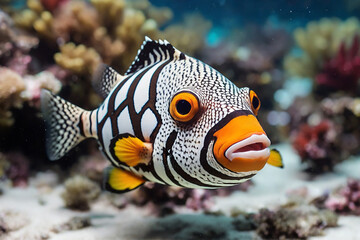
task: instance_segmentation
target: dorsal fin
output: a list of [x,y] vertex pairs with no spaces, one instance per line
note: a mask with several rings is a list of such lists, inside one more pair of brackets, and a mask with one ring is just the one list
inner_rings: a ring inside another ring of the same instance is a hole
[[94,73],[92,83],[94,88],[96,92],[104,98],[108,97],[107,96],[116,84],[116,83],[120,81],[125,77],[118,73],[112,68],[108,66],[105,64],[100,64]]
[[134,73],[139,70],[145,67],[161,61],[174,59],[178,59],[180,60],[185,59],[185,54],[184,54],[172,46],[168,41],[164,40],[155,41],[149,38],[150,37],[145,37],[145,40],[140,48],[136,57],[132,64],[127,71],[125,75],[128,75]]

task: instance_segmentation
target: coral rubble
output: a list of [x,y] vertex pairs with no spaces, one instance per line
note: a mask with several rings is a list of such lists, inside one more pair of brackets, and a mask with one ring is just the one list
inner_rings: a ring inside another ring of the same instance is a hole
[[0,237],[2,240],[2,235],[10,232],[18,230],[25,226],[29,224],[29,218],[25,215],[18,212],[13,211],[9,210],[4,210],[0,212]]
[[66,207],[77,210],[84,211],[89,210],[91,201],[95,200],[99,196],[100,192],[100,188],[97,184],[85,177],[79,175],[68,179],[65,183],[65,190],[61,196],[63,199]]
[[257,226],[256,232],[262,237],[266,239],[287,239],[291,238],[301,239],[322,234],[324,229],[328,227],[333,227],[337,226],[338,217],[332,212],[328,210],[318,210],[314,207],[308,206],[299,206],[292,208],[281,208],[277,210],[261,209],[259,213],[254,216]]
[[176,214],[162,218],[158,218],[144,234],[144,239],[150,238],[161,239],[211,239],[215,240],[246,239],[254,239],[255,235],[250,231],[254,229],[254,225],[250,219],[242,218],[233,218],[225,216],[202,215],[180,214]]
[[360,179],[348,179],[346,186],[342,186],[334,191],[328,196],[324,203],[325,207],[334,211],[338,213],[345,214],[360,215]]
[[53,231],[56,233],[60,233],[60,232],[77,230],[85,228],[91,226],[91,221],[90,217],[73,217],[66,222],[58,226],[54,226]]

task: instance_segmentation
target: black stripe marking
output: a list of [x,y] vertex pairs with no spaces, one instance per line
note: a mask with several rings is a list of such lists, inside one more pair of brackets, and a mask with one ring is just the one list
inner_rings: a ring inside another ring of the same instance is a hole
[[89,115],[89,125],[90,123],[89,128],[90,135],[94,134],[92,132],[92,116],[91,118],[93,111],[91,111]]
[[172,147],[176,139],[178,133],[174,130],[175,131],[171,132],[166,142],[165,147],[163,150],[163,154],[162,154],[165,171],[165,172],[167,176],[172,182],[178,186],[182,186],[183,187],[175,178],[171,172],[169,166],[168,159],[169,159],[173,158],[172,149]]
[[84,112],[83,111],[80,115],[79,119],[78,128],[80,129],[80,133],[82,137],[83,135],[85,138],[84,125],[82,120],[82,116]]

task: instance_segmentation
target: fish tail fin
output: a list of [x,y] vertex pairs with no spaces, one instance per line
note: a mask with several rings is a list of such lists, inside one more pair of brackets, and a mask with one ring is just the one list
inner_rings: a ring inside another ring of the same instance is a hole
[[66,101],[60,97],[53,95],[49,90],[41,90],[41,108],[44,120],[45,120],[46,140],[46,148],[47,154],[50,160],[56,160],[64,156],[69,151],[83,140],[89,137],[96,137],[96,127],[94,126],[96,121],[92,121],[95,117],[94,111],[87,111]]

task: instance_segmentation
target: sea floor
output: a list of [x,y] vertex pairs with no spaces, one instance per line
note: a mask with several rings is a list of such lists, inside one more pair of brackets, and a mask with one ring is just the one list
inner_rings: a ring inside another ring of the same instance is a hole
[[[121,209],[112,206],[106,201],[99,200],[92,206],[90,211],[84,212],[73,211],[65,208],[60,196],[64,186],[59,186],[50,191],[38,190],[30,180],[30,186],[24,189],[4,187],[3,193],[0,197],[0,213],[10,211],[18,214],[19,229],[0,236],[0,240],[21,239],[40,239],[73,240],[84,239],[88,240],[97,239],[170,239],[186,239],[186,234],[190,232],[193,227],[198,231],[212,229],[215,233],[220,228],[224,229],[228,226],[227,222],[230,214],[235,209],[246,212],[255,212],[263,207],[272,208],[288,201],[288,192],[306,187],[309,195],[315,197],[346,183],[348,177],[359,177],[360,167],[360,158],[354,158],[337,165],[335,173],[330,173],[319,176],[310,180],[307,175],[299,171],[302,167],[297,156],[288,144],[282,144],[277,146],[284,158],[285,168],[281,170],[271,166],[266,166],[258,175],[253,178],[254,184],[247,192],[236,192],[227,197],[216,197],[212,211],[222,211],[225,215],[220,218],[199,213],[192,216],[187,214],[177,214],[168,220],[168,226],[149,214],[144,209],[132,206]],[[350,216],[340,216],[338,223],[339,227],[326,229],[323,236],[314,237],[310,239],[360,239],[360,217]],[[55,232],[55,229],[74,216],[90,217],[92,225],[80,230]],[[150,235],[154,227],[167,232],[170,225],[176,227],[176,223],[180,218],[185,230],[174,235]],[[255,232],[240,232],[230,228],[227,230],[232,232],[233,239],[251,239],[256,238]],[[208,236],[200,234],[198,239],[209,239]],[[162,229],[159,225],[163,224]]]

